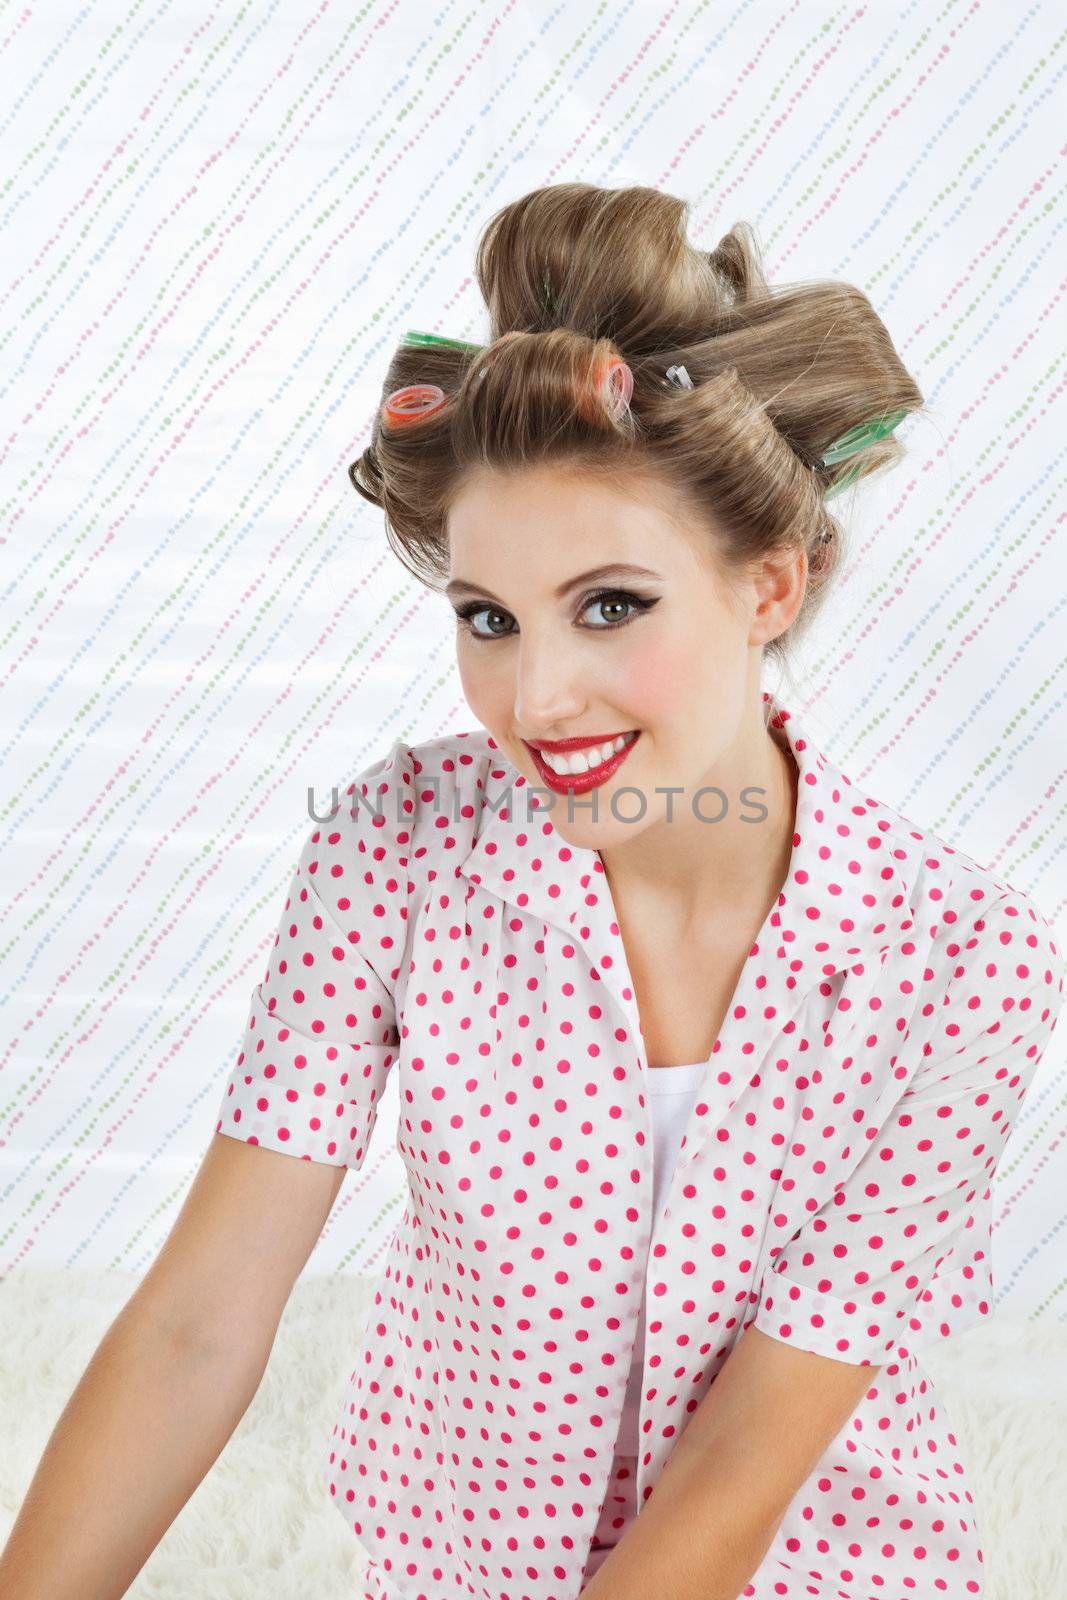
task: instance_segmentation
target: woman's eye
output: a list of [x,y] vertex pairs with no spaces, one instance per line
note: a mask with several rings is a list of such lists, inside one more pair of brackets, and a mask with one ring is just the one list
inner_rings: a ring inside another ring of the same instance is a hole
[[484,613],[495,619],[508,619],[510,614],[489,606],[475,604],[456,608],[457,621],[465,630],[475,638],[482,639],[502,637],[507,635],[494,632],[483,633],[474,628],[474,618]]
[[[604,620],[599,623],[581,624],[588,631],[607,631],[628,624],[635,614],[647,611],[657,603],[657,598],[649,598],[626,591],[603,591],[585,598],[577,615],[582,616],[591,609],[599,607]],[[507,624],[514,621],[510,613],[485,603],[470,602],[455,608],[457,621],[471,637],[481,640],[509,637]],[[488,632],[474,626],[474,618],[485,615]],[[496,631],[496,624],[503,621],[505,631]]]
[[609,627],[629,620],[628,616],[620,614],[624,608],[635,609],[638,603],[637,597],[619,592],[613,592],[592,597],[586,604],[586,609],[597,607],[605,608]]

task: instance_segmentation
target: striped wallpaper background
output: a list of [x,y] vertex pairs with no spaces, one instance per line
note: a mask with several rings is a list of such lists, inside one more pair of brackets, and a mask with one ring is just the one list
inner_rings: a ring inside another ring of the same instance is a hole
[[[411,326],[477,340],[487,331],[472,274],[474,240],[493,209],[535,186],[565,180],[657,184],[691,201],[690,238],[705,249],[738,217],[756,224],[772,280],[838,275],[869,293],[933,410],[900,431],[909,459],[879,487],[838,498],[854,553],[790,701],[854,780],[1029,892],[1067,936],[1067,572],[1064,519],[1064,18],[1049,4],[603,3],[249,0],[245,5],[175,0],[0,3],[3,72],[0,315],[2,894],[0,1087],[0,1272],[28,1263],[144,1271],[160,1248],[205,1148],[306,825],[309,784],[321,797],[392,744],[474,724],[458,687],[448,606],[419,588],[387,549],[378,514],[352,491],[344,469],[366,442],[389,351]],[[1003,1303],[1045,1317],[1067,1311],[1067,1032],[1056,1037],[998,1172],[995,1263]],[[403,1203],[393,1083],[364,1170],[348,1176],[308,1272],[379,1272]]]

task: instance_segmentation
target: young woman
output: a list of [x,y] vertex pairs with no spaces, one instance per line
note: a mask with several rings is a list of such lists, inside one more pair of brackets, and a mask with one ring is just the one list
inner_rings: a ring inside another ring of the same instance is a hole
[[841,560],[832,494],[901,455],[892,428],[923,401],[867,298],[846,283],[768,287],[750,230],[739,224],[707,255],[686,242],[683,203],[653,189],[562,185],[528,194],[494,217],[478,249],[478,276],[492,322],[487,346],[412,334],[394,355],[371,445],[351,470],[405,564],[455,606],[459,671],[477,728],[394,748],[358,775],[337,818],[309,830],[220,1109],[217,1134],[168,1256],[145,1291],[159,1324],[178,1322],[226,1257],[229,1340],[252,1341],[258,1375],[287,1294],[347,1170],[363,1164],[389,1073],[395,1074],[408,1194],[325,1465],[329,1495],[370,1556],[360,1590],[375,1600],[633,1600],[922,1600],[983,1594],[982,1550],[964,1463],[920,1353],[990,1312],[991,1176],[1063,1003],[1063,958],[1030,898],[848,780],[762,678],[810,622]]
[[399,1133],[410,1193],[329,1455],[328,1491],[372,1557],[365,1588],[380,1600],[458,1594],[500,1600],[609,1600],[649,1593],[673,1600],[848,1600],[982,1594],[982,1554],[964,1464],[918,1353],[990,1312],[990,1178],[1062,1004],[1063,962],[1049,927],[1027,896],[849,782],[761,680],[812,617],[840,560],[832,493],[897,458],[893,427],[923,401],[866,297],[833,281],[771,291],[744,225],[706,256],[685,241],[683,205],[656,190],[565,185],[533,192],[496,215],[479,247],[478,276],[492,322],[485,348],[414,333],[395,354],[373,443],[351,471],[409,569],[446,592],[457,613],[459,675],[479,729],[395,748],[352,786],[357,809],[310,833],[286,906],[274,958],[221,1108],[219,1132],[323,1163],[361,1164],[388,1070],[398,1072]]

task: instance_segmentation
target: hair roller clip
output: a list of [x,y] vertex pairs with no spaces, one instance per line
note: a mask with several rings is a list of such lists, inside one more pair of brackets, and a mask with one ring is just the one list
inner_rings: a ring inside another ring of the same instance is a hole
[[904,407],[895,411],[884,413],[852,428],[833,443],[821,457],[822,465],[829,466],[849,457],[868,445],[888,435],[901,423],[908,414]]
[[[820,467],[828,467],[848,458],[867,446],[885,437],[896,429],[908,414],[907,408],[899,408],[863,422],[848,431],[831,444],[820,460]],[[849,487],[860,476],[861,468],[857,465],[853,470],[847,473],[826,490],[823,497],[824,501],[832,499]]]
[[405,426],[422,420],[440,410],[446,403],[445,393],[439,386],[432,384],[414,384],[400,388],[388,396],[383,404],[383,416],[391,427]]
[[666,369],[665,376],[668,382],[682,389],[692,390],[694,386],[686,367],[680,364],[674,364]]
[[435,335],[415,330],[408,330],[401,344],[407,347],[437,347],[464,350],[472,352],[479,352],[484,346]]

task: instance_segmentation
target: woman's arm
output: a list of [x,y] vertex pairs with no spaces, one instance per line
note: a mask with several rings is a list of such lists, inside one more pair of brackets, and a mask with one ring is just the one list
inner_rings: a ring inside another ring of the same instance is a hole
[[878,1368],[843,1362],[791,1347],[751,1326],[742,1335],[675,1446],[648,1501],[583,1592],[583,1600],[641,1600],[652,1593],[666,1600],[736,1600],[764,1557],[789,1504],[873,1382]]
[[6,1600],[118,1600],[217,1458],[256,1393],[270,1350],[236,1343],[229,1353],[217,1347],[208,1351],[166,1336],[131,1302],[108,1329],[54,1427],[0,1559],[0,1592]]
[[0,1595],[5,1600],[119,1600],[224,1447],[258,1390],[290,1291],[321,1233],[347,1169],[284,1156],[215,1134],[172,1229],[145,1278],[109,1328],[54,1427],[0,1559]]

